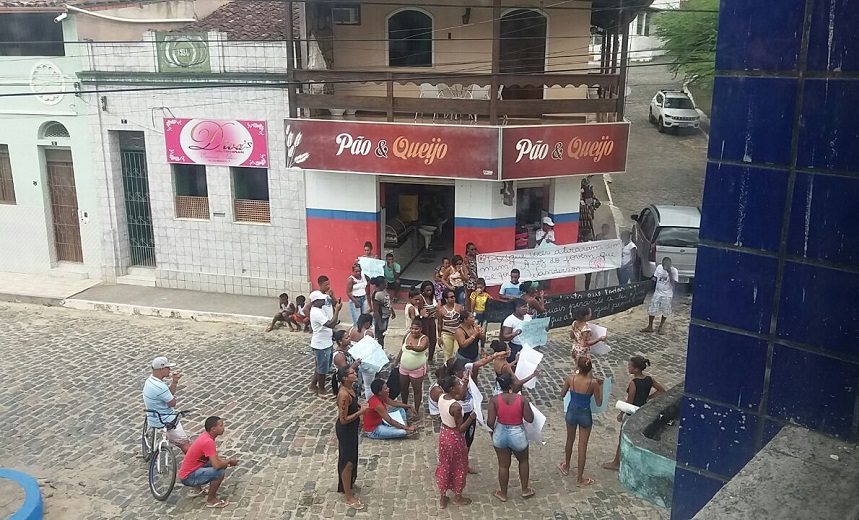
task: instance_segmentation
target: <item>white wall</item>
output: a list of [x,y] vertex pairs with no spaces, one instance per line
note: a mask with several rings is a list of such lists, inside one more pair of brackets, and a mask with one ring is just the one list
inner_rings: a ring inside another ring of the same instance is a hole
[[[118,148],[110,138],[110,131],[129,130],[143,131],[145,137],[157,266],[155,270],[157,286],[217,292],[274,296],[284,291],[305,291],[308,285],[303,174],[285,168],[285,141],[283,120],[286,116],[285,90],[279,89],[250,88],[224,88],[163,91],[155,95],[147,92],[106,93],[108,112],[102,112],[99,136],[105,146],[93,159],[105,187],[101,206],[108,223],[113,215],[113,225],[105,228],[104,234],[114,242],[123,240],[125,221],[121,193],[121,177],[117,161]],[[166,158],[163,117],[267,120],[270,167],[268,171],[271,224],[234,223],[231,171],[228,167],[206,166],[209,204],[211,220],[181,220],[175,218],[173,174]],[[106,259],[109,277],[124,274],[124,258]],[[214,216],[214,212],[225,212],[223,217]]]

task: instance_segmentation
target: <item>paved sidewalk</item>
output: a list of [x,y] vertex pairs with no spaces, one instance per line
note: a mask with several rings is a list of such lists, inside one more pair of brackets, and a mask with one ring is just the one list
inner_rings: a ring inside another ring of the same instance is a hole
[[68,278],[46,274],[33,274],[0,272],[0,301],[4,301],[50,305],[59,305],[63,300],[99,284],[99,280],[88,279]]

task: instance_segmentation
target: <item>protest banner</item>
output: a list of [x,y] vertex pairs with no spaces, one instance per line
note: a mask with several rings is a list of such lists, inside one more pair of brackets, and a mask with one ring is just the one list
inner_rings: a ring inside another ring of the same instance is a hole
[[522,322],[520,326],[522,332],[519,337],[520,343],[532,347],[538,347],[546,345],[548,338],[547,332],[550,322],[550,318],[535,318],[528,321]]
[[476,420],[481,428],[489,432],[493,431],[486,425],[482,408],[483,396],[475,382],[469,377],[468,387],[472,397],[471,400]]
[[[537,314],[535,318],[550,317],[549,329],[570,326],[573,321],[572,314],[575,309],[582,306],[589,306],[592,312],[592,320],[616,314],[642,304],[652,284],[649,280],[630,284],[611,287],[545,297],[546,312]],[[510,302],[505,302],[494,300],[488,300],[486,309],[485,318],[489,323],[500,323],[515,310]]]
[[[516,367],[515,374],[518,379],[525,379],[535,372],[544,355],[533,348],[524,346],[519,354],[519,359]],[[537,381],[537,376],[525,383],[524,388],[532,390],[536,387]]]
[[529,441],[543,443],[542,430],[546,422],[546,416],[531,403],[530,404],[534,418],[532,422],[523,421],[523,426]]
[[384,276],[385,261],[369,257],[362,256],[357,258],[362,270],[362,274],[371,279],[382,276]]
[[354,359],[361,359],[361,367],[378,373],[389,361],[388,357],[383,348],[374,338],[366,336],[353,345],[349,350]]
[[[591,353],[596,356],[602,356],[607,355],[611,350],[611,348],[604,340],[591,346],[590,349]],[[591,339],[597,339],[604,336],[607,336],[607,328],[591,323],[587,323],[591,331]]]
[[621,266],[621,241],[617,239],[587,242],[558,246],[552,246],[504,252],[477,254],[478,276],[485,279],[488,285],[499,285],[507,281],[511,270],[515,268],[520,270],[520,281],[536,281],[568,277],[617,268]]

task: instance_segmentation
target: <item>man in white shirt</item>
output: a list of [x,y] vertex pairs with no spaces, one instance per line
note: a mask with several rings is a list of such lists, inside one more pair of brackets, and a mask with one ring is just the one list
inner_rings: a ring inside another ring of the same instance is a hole
[[631,233],[628,231],[623,231],[620,235],[622,242],[622,255],[621,266],[617,271],[618,281],[620,285],[624,285],[628,283],[634,271],[634,267],[637,261],[637,250],[635,245],[631,240]]
[[662,264],[657,267],[652,278],[656,283],[654,293],[648,310],[649,316],[649,323],[647,327],[641,330],[641,332],[653,332],[654,317],[661,314],[661,320],[656,333],[664,334],[663,328],[667,318],[671,313],[671,305],[675,284],[679,282],[679,274],[676,268],[671,265],[671,260],[668,256],[662,259]]
[[320,398],[333,399],[334,395],[325,393],[325,380],[331,365],[333,350],[333,330],[339,323],[338,317],[343,304],[339,298],[330,311],[326,307],[328,296],[320,291],[313,291],[309,298],[311,305],[309,317],[312,334],[310,346],[314,354],[315,362],[314,378],[309,387],[310,392],[317,394]]
[[542,228],[537,231],[535,235],[537,246],[541,246],[545,243],[555,244],[554,223],[551,218],[547,216],[542,219]]

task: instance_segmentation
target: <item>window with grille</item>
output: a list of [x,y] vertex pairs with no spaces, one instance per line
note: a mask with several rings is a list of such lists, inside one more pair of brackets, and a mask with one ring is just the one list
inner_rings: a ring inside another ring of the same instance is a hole
[[7,145],[0,145],[0,203],[11,204],[16,204],[10,157]]
[[268,178],[267,168],[232,168],[234,195],[235,220],[239,222],[270,223],[270,212]]
[[393,14],[388,21],[389,67],[431,67],[433,59],[432,53],[433,47],[433,25],[432,18],[424,12],[414,9],[406,9]]
[[173,168],[176,194],[175,198],[176,218],[210,219],[209,209],[206,174],[205,165],[174,164]]

